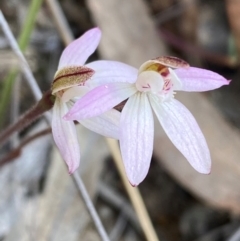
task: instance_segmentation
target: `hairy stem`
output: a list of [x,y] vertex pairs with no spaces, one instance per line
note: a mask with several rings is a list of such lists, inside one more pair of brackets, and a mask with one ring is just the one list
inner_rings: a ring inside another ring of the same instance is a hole
[[28,126],[37,119],[44,113],[52,108],[55,100],[55,99],[54,95],[53,97],[50,90],[43,95],[41,100],[34,106],[20,117],[17,122],[13,124],[8,127],[2,132],[0,134],[0,143],[1,145],[5,143],[14,132],[20,131],[24,129],[24,128]]

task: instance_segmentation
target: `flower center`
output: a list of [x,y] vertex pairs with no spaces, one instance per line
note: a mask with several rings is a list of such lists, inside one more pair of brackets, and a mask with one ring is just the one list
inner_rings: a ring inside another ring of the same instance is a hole
[[159,72],[155,70],[146,70],[140,73],[137,79],[136,84],[136,88],[141,92],[150,92],[164,99],[171,97],[173,97],[174,93],[174,82],[172,78],[173,77],[170,72],[168,68],[164,68],[163,70]]
[[155,71],[142,71],[144,72],[140,73],[137,79],[136,84],[136,88],[141,92],[151,92],[156,94],[163,90],[164,84],[164,80],[162,76],[158,73]]

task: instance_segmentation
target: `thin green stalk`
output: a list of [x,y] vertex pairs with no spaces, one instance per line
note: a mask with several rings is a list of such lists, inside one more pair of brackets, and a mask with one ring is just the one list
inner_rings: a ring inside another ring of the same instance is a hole
[[[28,45],[30,38],[31,33],[34,27],[35,22],[37,14],[41,5],[43,0],[32,0],[23,26],[22,30],[18,39],[18,43],[20,48],[23,52],[25,51]],[[2,126],[4,113],[5,115],[6,108],[10,99],[10,95],[13,85],[13,84],[18,72],[17,70],[11,70],[7,77],[4,79],[1,93],[0,94],[1,98],[0,103],[0,117],[1,115],[0,122],[0,126]]]
[[41,6],[43,0],[32,0],[26,19],[24,23],[23,28],[18,39],[18,43],[21,50],[24,51],[25,51],[28,45],[32,31],[34,27],[37,14]]

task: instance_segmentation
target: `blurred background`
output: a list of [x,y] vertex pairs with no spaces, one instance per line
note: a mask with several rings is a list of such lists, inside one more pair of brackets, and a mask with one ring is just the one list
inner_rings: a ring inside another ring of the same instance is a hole
[[[64,44],[64,34],[59,31],[60,23],[54,13],[54,3],[61,8],[70,27],[69,31],[77,38],[92,27],[99,26],[103,33],[103,37],[97,52],[92,55],[88,61],[103,59],[119,60],[138,67],[145,61],[158,56],[167,55],[177,56],[187,61],[190,65],[215,71],[231,81],[230,85],[214,91],[200,94],[194,93],[178,93],[175,97],[187,106],[196,118],[208,142],[213,162],[211,175],[198,174],[170,142],[156,120],[154,152],[149,173],[139,188],[160,241],[221,241],[225,240],[234,241],[240,240],[240,235],[236,235],[240,228],[240,72],[240,0],[234,0],[59,0],[31,0],[0,0],[0,7],[17,39],[20,35],[31,7],[38,1],[39,7],[35,14],[36,20],[29,21],[33,26],[24,50],[26,58],[43,93],[50,88]],[[1,161],[9,151],[18,146],[21,140],[47,128],[45,121],[40,119],[0,148],[0,240],[9,241],[45,240],[50,241],[96,241],[100,239],[58,152],[53,143],[51,133],[40,137],[23,147],[17,158],[3,164]],[[82,153],[79,171],[84,181],[111,240],[128,241],[146,240],[141,229],[137,218],[106,144],[103,138],[78,125],[79,138]],[[19,115],[30,108],[35,101],[32,93],[20,71],[19,63],[2,31],[0,31],[0,102],[4,102],[5,107],[0,117],[0,126],[2,130],[10,123],[15,121]],[[13,69],[16,73],[9,95],[3,98],[4,85]]]

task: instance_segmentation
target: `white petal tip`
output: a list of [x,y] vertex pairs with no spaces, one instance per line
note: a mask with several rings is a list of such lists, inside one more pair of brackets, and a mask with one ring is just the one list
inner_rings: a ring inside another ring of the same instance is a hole
[[[224,79],[222,81],[222,86],[227,85],[229,85],[230,84],[232,80]],[[220,85],[219,87],[221,87]]]
[[199,168],[195,168],[195,170],[201,174],[203,174],[207,175],[211,174],[211,167],[203,167]]
[[145,177],[142,179],[143,178],[135,180],[129,180],[132,179],[128,177],[128,180],[131,186],[133,187],[137,187],[145,178]]
[[68,171],[69,175],[71,175],[78,169],[79,165],[72,167],[68,167]]
[[99,27],[95,27],[89,30],[90,31],[94,34],[99,36],[97,37],[101,37],[101,29]]
[[139,185],[137,184],[133,184],[130,182],[129,182],[132,187],[137,187]]
[[200,171],[201,174],[210,175],[211,173],[211,169],[209,170],[204,170]]

